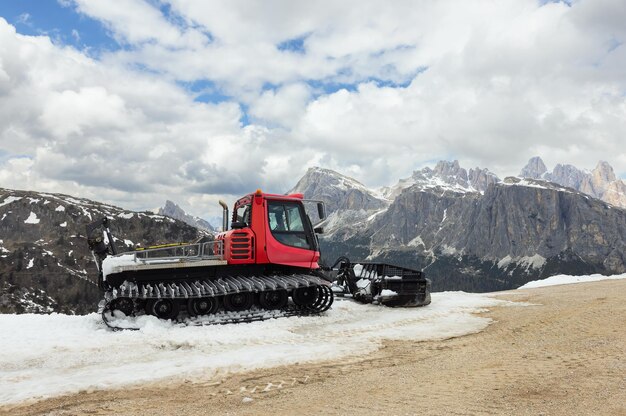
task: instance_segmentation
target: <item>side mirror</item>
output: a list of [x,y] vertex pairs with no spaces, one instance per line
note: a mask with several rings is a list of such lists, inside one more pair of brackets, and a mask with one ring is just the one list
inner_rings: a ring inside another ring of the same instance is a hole
[[319,219],[322,220],[326,218],[325,207],[324,203],[322,202],[318,202],[317,205]]
[[245,222],[241,221],[233,221],[231,224],[231,229],[239,229],[244,228],[248,226]]
[[323,234],[324,232],[324,228],[322,227],[318,227],[314,228],[314,233],[317,234]]

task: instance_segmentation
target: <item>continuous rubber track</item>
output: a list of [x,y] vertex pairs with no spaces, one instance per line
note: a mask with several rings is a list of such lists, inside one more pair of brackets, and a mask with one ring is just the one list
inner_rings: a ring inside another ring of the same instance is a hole
[[[162,319],[170,319],[182,325],[199,326],[259,321],[281,317],[315,315],[328,310],[333,303],[334,297],[329,283],[317,276],[305,274],[275,276],[227,276],[216,279],[176,282],[164,282],[140,285],[126,281],[118,288],[106,292],[101,312],[103,320],[107,326],[114,330],[139,329],[137,326],[129,325],[129,318],[151,313]],[[199,313],[196,305],[202,305]]]

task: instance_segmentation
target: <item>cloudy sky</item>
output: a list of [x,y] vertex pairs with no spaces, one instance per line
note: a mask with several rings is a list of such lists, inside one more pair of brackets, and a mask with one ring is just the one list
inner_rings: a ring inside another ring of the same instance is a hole
[[0,4],[0,187],[61,192],[108,202],[132,209],[155,208],[171,198],[193,214],[209,217],[218,214],[217,198],[233,199],[258,188],[277,193],[287,191],[310,166],[323,166],[351,176],[371,187],[389,185],[438,160],[458,159],[463,167],[486,167],[501,176],[516,174],[529,158],[539,154],[551,169],[556,163],[568,163],[591,170],[600,159],[611,163],[619,176],[626,177],[626,6],[625,0],[589,0],[553,2],[535,0],[443,1],[293,1],[115,0],[3,0]]

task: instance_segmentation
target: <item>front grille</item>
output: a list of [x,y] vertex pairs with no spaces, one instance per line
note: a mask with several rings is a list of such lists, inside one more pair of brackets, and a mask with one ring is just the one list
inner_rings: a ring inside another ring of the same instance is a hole
[[253,237],[244,232],[236,232],[232,234],[231,245],[231,258],[238,260],[250,260],[254,259],[253,241]]

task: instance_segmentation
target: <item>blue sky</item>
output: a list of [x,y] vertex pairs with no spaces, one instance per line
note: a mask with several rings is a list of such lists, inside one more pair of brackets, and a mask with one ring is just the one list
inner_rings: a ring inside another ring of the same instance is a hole
[[62,6],[59,2],[52,0],[18,0],[0,1],[0,15],[16,28],[19,33],[30,35],[48,35],[52,40],[62,44],[71,45],[79,49],[89,48],[89,52],[96,55],[103,50],[115,50],[121,48],[108,34],[106,28],[98,21],[77,13],[72,6]]

